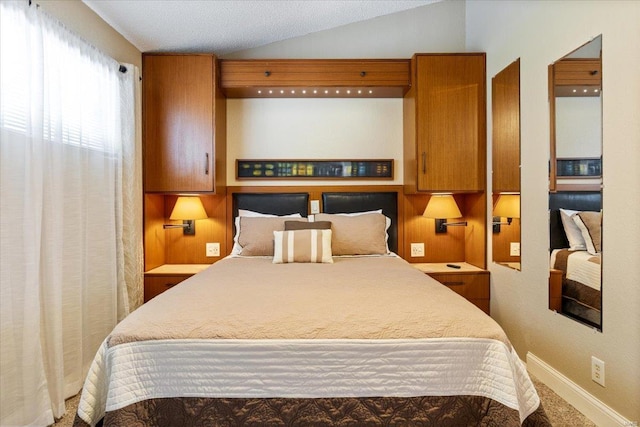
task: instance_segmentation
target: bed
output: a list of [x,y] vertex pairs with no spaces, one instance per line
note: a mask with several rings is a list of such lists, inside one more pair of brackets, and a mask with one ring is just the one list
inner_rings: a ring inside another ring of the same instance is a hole
[[601,192],[582,192],[575,191],[550,193],[550,268],[562,271],[562,296],[561,313],[594,327],[601,327],[601,269],[602,249],[600,232],[601,228]]
[[[239,217],[236,241],[243,249],[149,301],[122,321],[103,343],[88,373],[74,425],[278,425],[502,425],[550,425],[525,369],[501,328],[478,308],[393,254],[397,244],[397,193],[324,193],[322,214],[306,229],[307,194],[233,195],[233,212]],[[256,224],[283,224],[291,229],[271,231],[273,255],[255,255],[270,248],[257,244]],[[355,231],[364,223],[370,232],[365,237]],[[299,262],[311,251],[316,262]],[[257,251],[250,255],[242,254],[246,247]],[[246,216],[247,211],[271,216]],[[309,236],[313,236],[310,250],[306,250]],[[325,257],[328,243],[332,252]],[[244,233],[254,237],[246,241]]]

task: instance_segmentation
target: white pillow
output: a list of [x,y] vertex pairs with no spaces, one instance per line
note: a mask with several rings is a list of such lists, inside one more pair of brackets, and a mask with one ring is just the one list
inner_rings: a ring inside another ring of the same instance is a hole
[[571,251],[582,250],[586,250],[587,248],[584,238],[580,229],[573,220],[572,217],[581,211],[568,210],[560,208],[560,214],[564,230],[568,240],[569,244],[569,248]]
[[[239,217],[278,217],[278,215],[269,214],[265,214],[249,210],[239,209],[238,214],[234,221],[235,225],[235,230],[233,249],[232,247],[231,255],[238,255],[242,252],[242,248],[238,242],[240,231],[240,222]],[[286,215],[280,217],[287,218],[302,218],[302,216],[299,212],[294,214]]]

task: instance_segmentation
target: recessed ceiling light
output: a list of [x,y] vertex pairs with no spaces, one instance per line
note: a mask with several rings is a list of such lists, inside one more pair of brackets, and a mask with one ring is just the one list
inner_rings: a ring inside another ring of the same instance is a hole
[[269,94],[272,94],[274,92],[271,90],[269,90]]

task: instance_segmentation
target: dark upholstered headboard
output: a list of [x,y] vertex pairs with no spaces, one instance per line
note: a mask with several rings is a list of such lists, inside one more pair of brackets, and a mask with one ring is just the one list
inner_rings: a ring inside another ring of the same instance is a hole
[[550,227],[550,249],[568,248],[569,245],[560,216],[559,208],[581,211],[600,211],[602,206],[602,197],[601,192],[566,191],[564,192],[549,193]]
[[[237,218],[239,209],[249,210],[266,214],[279,215],[285,215],[299,213],[304,217],[308,216],[308,207],[309,193],[233,193],[232,198],[232,218]],[[234,223],[233,228],[233,234],[236,232]]]
[[286,215],[295,213],[299,213],[304,217],[308,216],[308,207],[309,193],[233,193],[233,217],[236,218],[239,209],[249,210],[266,214],[281,215]]
[[391,224],[388,231],[389,236],[388,243],[389,249],[394,252],[397,252],[398,246],[398,196],[397,192],[334,192],[322,194],[323,211],[326,213],[350,213],[368,211],[382,209],[383,214],[391,219]]

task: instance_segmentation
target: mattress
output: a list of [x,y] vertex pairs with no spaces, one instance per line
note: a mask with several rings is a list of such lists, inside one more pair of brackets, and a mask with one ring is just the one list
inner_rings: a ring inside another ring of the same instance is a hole
[[[230,405],[249,402],[273,408],[273,402],[284,398],[286,408],[312,401],[317,405],[323,399],[342,399],[354,408],[365,399],[419,399],[411,405],[432,405],[430,399],[464,399],[464,406],[474,399],[496,406],[498,411],[481,409],[485,416],[502,417],[502,409],[515,414],[516,426],[541,410],[539,399],[524,367],[501,328],[475,306],[396,256],[336,258],[334,264],[273,264],[270,258],[227,258],[151,300],[122,321],[102,344],[86,378],[75,424],[92,425],[111,413],[113,424],[145,411],[158,403],[199,406],[203,402]],[[370,407],[381,408],[379,403],[370,403]],[[239,413],[248,413],[245,405]]]

